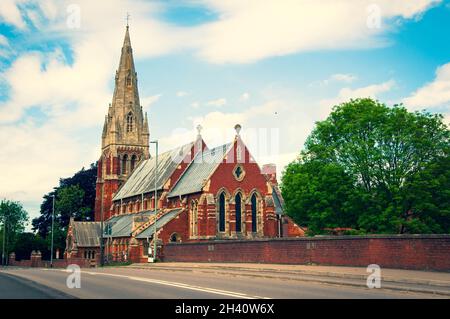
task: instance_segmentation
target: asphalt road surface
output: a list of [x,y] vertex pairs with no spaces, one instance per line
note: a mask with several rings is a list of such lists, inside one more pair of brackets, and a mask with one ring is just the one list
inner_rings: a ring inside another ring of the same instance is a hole
[[242,299],[277,298],[415,298],[430,298],[432,295],[381,289],[370,289],[366,287],[354,287],[290,280],[201,273],[182,271],[178,271],[138,269],[132,269],[123,267],[111,268],[107,267],[102,269],[82,269],[80,276],[80,288],[68,288],[67,279],[70,274],[64,269],[9,268],[0,270],[0,299],[11,298],[31,299],[42,298],[81,298],[98,299],[135,298],[189,299],[234,298]]
[[61,292],[39,284],[35,282],[28,280],[24,278],[0,272],[0,299],[62,299],[73,298],[72,296],[62,293]]

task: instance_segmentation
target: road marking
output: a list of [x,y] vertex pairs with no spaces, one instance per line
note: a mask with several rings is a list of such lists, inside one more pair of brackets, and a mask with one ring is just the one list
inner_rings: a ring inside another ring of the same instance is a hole
[[[145,278],[132,276],[113,274],[106,273],[92,272],[88,272],[84,271],[83,273],[86,273],[92,275],[100,275],[117,277],[122,278],[126,278],[132,280],[150,283],[163,285],[175,287],[185,289],[204,292],[208,293],[215,294],[244,299],[257,299],[262,297],[253,296],[241,293],[204,287],[199,286],[195,286],[182,283],[165,281],[154,279]],[[263,299],[269,299],[268,297]]]
[[[211,288],[191,285],[177,282],[171,282],[153,279],[131,276],[115,274],[96,272],[82,271],[82,273],[91,275],[95,276],[99,275],[117,277],[132,280],[150,283],[163,285],[175,287],[185,289],[204,292],[238,298],[245,299],[270,299],[270,298],[258,296],[253,296],[242,293],[230,291]],[[58,269],[60,271],[66,272],[66,270]]]
[[[114,274],[98,272],[82,271],[82,273],[91,275],[95,276],[99,275],[117,277],[132,280],[150,283],[163,285],[175,287],[185,289],[204,292],[238,298],[245,299],[270,299],[272,298],[265,297],[248,295],[243,293],[236,292],[205,287],[197,286],[176,282],[172,282],[133,276]],[[47,270],[55,270],[57,271],[68,272],[64,269],[44,269]]]

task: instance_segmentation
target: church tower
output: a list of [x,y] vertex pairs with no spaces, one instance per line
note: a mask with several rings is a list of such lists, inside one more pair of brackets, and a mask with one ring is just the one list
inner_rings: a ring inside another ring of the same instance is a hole
[[95,221],[101,221],[102,217],[106,221],[111,215],[110,210],[114,194],[125,181],[140,161],[149,158],[149,131],[147,114],[144,115],[139,99],[137,74],[135,68],[128,26],[127,24],[118,70],[115,75],[115,87],[112,102],[109,106],[105,119],[102,136],[101,156],[98,162],[95,209]]

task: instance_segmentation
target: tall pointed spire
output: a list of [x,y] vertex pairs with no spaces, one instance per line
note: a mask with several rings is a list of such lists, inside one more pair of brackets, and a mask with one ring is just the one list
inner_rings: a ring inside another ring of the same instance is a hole
[[[133,51],[131,44],[129,27],[127,24],[123,43],[119,64],[115,77],[115,87],[112,102],[108,111],[108,131],[118,133],[114,140],[126,144],[133,140],[133,143],[148,145],[148,140],[149,134],[148,124],[145,120],[139,97],[137,75],[134,62]],[[104,147],[110,142],[107,135],[102,143]]]
[[131,49],[131,42],[129,32],[129,27],[127,24],[126,29],[126,31],[123,44],[123,48],[126,47],[130,47]]
[[148,141],[149,137],[148,120],[145,119],[139,97],[137,75],[135,69],[132,46],[131,45],[129,26],[127,24],[118,68],[115,77],[115,87],[112,102],[108,110],[108,115],[107,128],[104,130],[117,135],[113,136],[107,134],[103,138],[102,147],[105,147],[115,141],[115,143],[139,145],[144,145],[148,150]]
[[143,115],[140,109],[140,105],[137,81],[137,74],[135,70],[134,60],[129,31],[129,27],[127,25],[121,53],[119,67],[116,73],[115,82],[115,88],[112,105],[118,115],[123,116],[131,111],[133,113],[137,120],[143,121]]
[[112,101],[108,108],[102,135],[102,150],[98,166],[96,190],[95,217],[97,221],[103,216],[109,217],[113,195],[129,175],[139,161],[149,158],[149,136],[148,119],[144,115],[139,99],[138,84],[131,43],[129,27],[127,23],[120,59],[119,66],[115,75],[115,86]]

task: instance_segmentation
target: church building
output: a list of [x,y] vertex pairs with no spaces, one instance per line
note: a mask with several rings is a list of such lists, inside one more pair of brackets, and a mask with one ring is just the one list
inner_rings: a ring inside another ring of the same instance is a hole
[[[127,26],[118,69],[115,76],[115,87],[112,102],[109,106],[102,133],[102,146],[97,175],[95,210],[95,222],[80,222],[71,220],[68,233],[66,253],[67,257],[99,256],[99,240],[87,240],[93,237],[103,238],[104,254],[108,260],[121,261],[146,262],[156,233],[157,243],[159,247],[158,256],[163,259],[165,244],[210,240],[256,240],[260,238],[295,237],[304,236],[304,230],[283,213],[283,200],[277,182],[275,164],[270,164],[259,167],[240,135],[242,128],[238,123],[235,127],[235,137],[226,144],[210,148],[202,138],[200,125],[197,136],[191,142],[169,151],[151,156],[149,152],[150,134],[148,119],[139,102],[138,83],[134,63],[129,31]],[[88,249],[82,248],[89,243]]]

